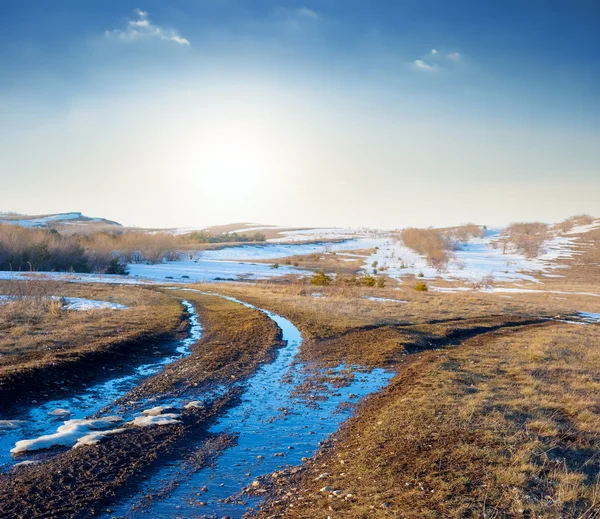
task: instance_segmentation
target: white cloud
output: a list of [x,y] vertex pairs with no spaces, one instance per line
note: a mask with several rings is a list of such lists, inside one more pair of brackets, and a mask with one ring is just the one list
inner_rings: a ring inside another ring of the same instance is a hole
[[129,20],[126,29],[115,29],[111,31],[106,31],[105,34],[108,37],[116,37],[122,40],[129,41],[133,41],[145,38],[158,38],[162,40],[169,41],[186,46],[190,46],[190,41],[182,36],[175,29],[164,29],[152,23],[149,19],[149,13],[138,8],[133,11],[136,17],[135,19]]
[[414,67],[419,70],[428,71],[432,71],[436,70],[437,67],[426,63],[422,60],[418,59],[413,62]]
[[437,55],[438,53],[439,52],[435,49],[431,49],[431,54],[433,55]]
[[451,60],[456,62],[460,60],[462,56],[461,55],[460,53],[456,52],[452,53],[449,53],[447,57]]
[[296,13],[300,16],[308,17],[317,20],[319,19],[319,15],[313,10],[306,7],[301,7],[303,8],[296,9]]

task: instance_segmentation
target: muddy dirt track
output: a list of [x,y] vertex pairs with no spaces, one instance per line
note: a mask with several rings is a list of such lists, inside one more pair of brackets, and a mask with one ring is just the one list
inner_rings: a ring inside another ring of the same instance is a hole
[[[105,403],[99,396],[95,405],[78,409],[90,387],[53,402],[68,414],[57,421],[47,417],[53,401],[45,403],[45,416],[34,407],[23,407],[1,418],[10,422],[8,437],[22,440],[32,417],[44,423],[44,434],[52,436],[64,420],[117,416],[119,429],[71,449],[77,439],[49,450],[26,450],[6,462],[0,478],[0,517],[38,518],[115,517],[241,517],[259,505],[266,492],[254,479],[306,462],[352,413],[360,399],[383,388],[394,374],[380,369],[362,370],[343,365],[321,371],[297,360],[302,340],[300,331],[286,318],[233,299],[189,290],[180,293],[188,302],[188,323],[197,319],[204,330],[190,330],[191,336],[158,348],[169,361],[157,363],[157,369],[143,365],[136,378],[110,386],[113,393],[104,393]],[[457,344],[473,337],[506,329],[540,325],[540,319],[503,320],[499,316],[484,322],[466,322],[442,336],[431,336],[400,327],[395,331],[410,335],[406,355]],[[342,347],[378,331],[387,334],[390,326],[354,330],[322,342],[321,347]]]

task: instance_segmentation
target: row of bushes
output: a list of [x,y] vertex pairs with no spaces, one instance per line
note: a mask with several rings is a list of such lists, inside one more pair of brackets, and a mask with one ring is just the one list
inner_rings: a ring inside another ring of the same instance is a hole
[[354,275],[347,277],[342,276],[339,272],[334,275],[328,274],[323,270],[319,271],[315,272],[311,278],[310,283],[317,286],[342,285],[349,285],[373,287],[377,286],[377,287],[381,288],[385,287],[385,278],[381,277],[376,277],[366,273],[360,276]]

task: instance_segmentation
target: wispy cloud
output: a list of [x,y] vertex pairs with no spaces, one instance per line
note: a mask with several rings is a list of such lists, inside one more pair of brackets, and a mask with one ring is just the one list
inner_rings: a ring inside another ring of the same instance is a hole
[[438,67],[434,65],[431,65],[426,63],[422,60],[418,59],[413,62],[413,66],[418,70],[427,71],[435,71]]
[[432,48],[429,53],[425,56],[412,62],[413,68],[422,71],[428,71],[445,70],[448,68],[444,65],[450,65],[449,61],[456,63],[462,60],[462,55],[458,52],[453,52],[446,54],[441,54],[436,48]]
[[189,46],[191,42],[179,34],[176,30],[163,28],[152,23],[149,18],[149,13],[138,8],[133,11],[135,19],[129,20],[125,29],[114,29],[111,31],[105,31],[106,37],[116,37],[125,41],[134,41],[147,38],[157,38],[161,40],[172,42],[180,45]]
[[295,9],[296,15],[311,18],[316,20],[320,19],[318,13],[313,10],[306,7]]

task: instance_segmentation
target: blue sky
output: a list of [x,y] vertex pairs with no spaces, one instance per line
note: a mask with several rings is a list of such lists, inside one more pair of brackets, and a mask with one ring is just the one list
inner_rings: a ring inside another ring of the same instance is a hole
[[288,224],[385,226],[436,225],[474,221],[491,224],[534,219],[557,220],[578,212],[600,213],[600,3],[593,1],[491,0],[487,1],[409,0],[383,1],[325,0],[310,2],[252,0],[94,1],[4,1],[0,5],[0,142],[0,209],[34,213],[77,210],[138,225],[168,226],[248,221]]

